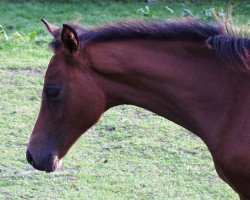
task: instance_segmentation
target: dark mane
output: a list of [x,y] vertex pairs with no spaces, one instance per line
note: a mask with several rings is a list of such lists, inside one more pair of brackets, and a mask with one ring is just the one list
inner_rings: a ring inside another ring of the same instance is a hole
[[222,34],[222,30],[215,26],[196,21],[187,21],[185,22],[171,22],[167,23],[147,22],[124,22],[109,26],[95,29],[87,31],[83,30],[79,35],[81,40],[83,44],[87,44],[93,42],[100,42],[110,40],[133,39],[157,39],[180,40],[202,41],[209,37]]
[[[206,46],[212,50],[225,61],[234,67],[243,70],[248,70],[250,67],[250,39],[246,38],[240,38],[227,35],[225,30],[220,26],[192,20],[187,20],[185,21],[164,23],[162,22],[124,22],[116,24],[87,30],[78,25],[70,24],[76,31],[80,40],[81,48],[83,48],[88,45],[95,42],[103,42],[113,40],[136,39],[147,39],[164,40],[162,39],[171,40],[178,40],[198,42]],[[56,40],[49,45],[54,49],[58,49],[61,45],[60,41]]]

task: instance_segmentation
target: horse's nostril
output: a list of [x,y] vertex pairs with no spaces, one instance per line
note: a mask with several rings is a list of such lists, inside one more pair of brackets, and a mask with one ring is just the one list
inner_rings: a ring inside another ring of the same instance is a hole
[[26,153],[26,158],[28,162],[32,165],[33,164],[33,160],[32,156],[29,152],[28,150]]

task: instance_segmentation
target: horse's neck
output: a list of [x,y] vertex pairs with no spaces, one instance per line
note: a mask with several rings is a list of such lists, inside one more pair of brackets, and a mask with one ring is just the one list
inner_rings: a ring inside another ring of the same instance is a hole
[[108,97],[108,108],[120,104],[133,104],[147,109],[175,122],[176,123],[194,132],[204,139],[218,128],[229,111],[230,107],[234,102],[230,98],[238,89],[238,80],[231,70],[226,68],[220,60],[215,57],[212,53],[201,45],[196,43],[149,41],[127,41],[123,42],[116,42],[102,43],[94,45],[90,48],[90,53],[93,66],[98,73],[100,78],[100,84],[104,89]]

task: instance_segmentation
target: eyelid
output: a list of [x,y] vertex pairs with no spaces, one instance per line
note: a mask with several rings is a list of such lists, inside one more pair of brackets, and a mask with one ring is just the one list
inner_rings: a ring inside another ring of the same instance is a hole
[[59,89],[60,91],[61,87],[52,85],[46,85],[45,87],[44,85],[44,90],[53,88],[58,89]]

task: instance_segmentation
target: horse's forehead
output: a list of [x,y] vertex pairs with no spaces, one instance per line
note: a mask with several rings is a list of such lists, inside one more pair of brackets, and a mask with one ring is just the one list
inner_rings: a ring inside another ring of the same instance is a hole
[[54,54],[51,59],[49,64],[48,69],[57,69],[63,66],[64,64],[65,66],[65,61],[64,56],[63,56],[60,54]]
[[59,55],[53,55],[53,57],[52,57],[48,66],[45,78],[47,79],[56,78],[54,77],[59,76],[65,73],[66,68],[65,65],[66,65],[65,61],[63,57]]

